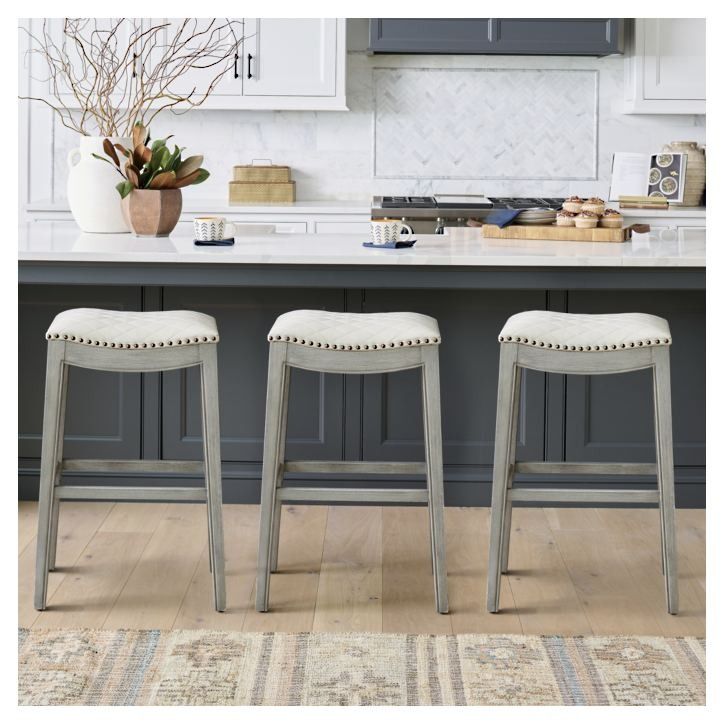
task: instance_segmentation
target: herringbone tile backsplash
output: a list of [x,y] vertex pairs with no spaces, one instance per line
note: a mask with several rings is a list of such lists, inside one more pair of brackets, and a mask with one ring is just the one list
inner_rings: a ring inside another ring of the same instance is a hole
[[378,68],[373,71],[374,116],[374,174],[377,178],[590,180],[597,178],[598,74],[597,70],[553,70],[422,68]]

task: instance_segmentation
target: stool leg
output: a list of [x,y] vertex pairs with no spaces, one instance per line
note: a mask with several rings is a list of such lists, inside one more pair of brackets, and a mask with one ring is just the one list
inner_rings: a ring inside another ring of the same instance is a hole
[[43,424],[38,516],[34,608],[43,611],[46,607],[48,573],[50,566],[51,547],[50,542],[53,525],[54,489],[58,467],[57,448],[58,444],[64,372],[64,355],[65,343],[60,341],[48,341]]
[[679,605],[675,521],[675,500],[670,375],[669,349],[665,347],[652,350],[654,363],[653,374],[654,380],[655,426],[659,493],[666,587],[667,609],[670,614],[677,614]]
[[[56,454],[57,468],[54,483],[54,487],[60,484],[63,453],[66,403],[67,399],[68,371],[68,365],[63,365],[61,376],[60,411],[59,410],[56,446]],[[60,502],[54,496],[52,506],[50,535],[49,546],[49,570],[54,572],[56,565],[56,558],[58,531],[58,526],[60,507]]]
[[[278,490],[283,484],[284,473],[283,466],[285,459],[285,450],[287,426],[290,377],[290,368],[286,365],[283,370],[282,395],[283,395],[278,446],[278,463],[275,489]],[[275,573],[278,569],[278,563],[279,541],[282,505],[275,493],[275,502],[272,526],[272,544],[270,560],[270,570]]]
[[489,612],[497,612],[499,608],[500,584],[506,509],[508,496],[507,489],[511,456],[510,447],[512,436],[511,430],[514,417],[515,385],[516,373],[517,345],[506,343],[500,345],[499,376],[498,385],[494,457],[490,533],[487,608]]
[[444,504],[440,392],[438,354],[438,347],[429,347],[422,350],[423,362],[422,374],[424,427],[428,490],[428,505],[430,521],[431,542],[433,554],[433,571],[437,613],[448,613],[448,603],[444,522]]
[[514,394],[509,443],[509,464],[507,472],[506,485],[507,493],[502,538],[501,569],[502,574],[508,572],[509,549],[510,543],[512,511],[512,502],[510,494],[514,479],[514,469],[516,454],[516,448],[521,380],[521,368],[517,366],[514,373]]
[[276,502],[276,490],[279,473],[280,438],[282,433],[282,416],[284,404],[284,383],[287,349],[286,343],[270,343],[268,371],[261,493],[260,522],[256,600],[256,610],[262,612],[267,611],[269,604],[269,584],[272,553],[273,521]]
[[222,485],[218,394],[217,353],[215,344],[200,345],[204,461],[207,504],[208,526],[215,607],[216,611],[223,612],[226,608],[224,545],[222,515]]

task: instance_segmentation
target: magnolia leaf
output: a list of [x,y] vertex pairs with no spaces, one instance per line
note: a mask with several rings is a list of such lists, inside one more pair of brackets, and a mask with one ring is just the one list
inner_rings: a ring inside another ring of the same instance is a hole
[[114,146],[108,138],[104,138],[103,143],[103,149],[106,154],[114,163],[118,167],[120,167],[120,162]]
[[200,168],[203,161],[203,155],[196,155],[194,156],[190,156],[183,160],[177,170],[178,176],[183,177],[188,175]]
[[177,174],[177,179],[175,184],[175,188],[182,188],[189,185],[194,184],[199,175],[199,170],[197,170],[186,176],[180,178]]
[[198,169],[199,175],[193,184],[199,184],[209,178],[210,172],[205,169],[201,168]]
[[163,189],[174,188],[176,180],[176,174],[172,171],[164,171],[155,176],[148,185],[148,188],[153,189]]
[[133,187],[130,181],[123,181],[115,186],[118,191],[122,199],[126,197],[132,191]]
[[132,132],[132,138],[134,149],[140,145],[144,145],[146,141],[147,135],[147,131],[145,127],[142,122],[139,121],[134,124]]
[[117,144],[114,144],[115,149],[121,153],[121,154],[127,158],[131,157],[132,153],[131,151],[120,144],[116,143]]
[[152,155],[151,150],[142,144],[139,144],[135,146],[133,153],[133,162],[136,167],[140,167],[148,163],[151,161]]
[[113,162],[109,159],[107,158],[94,153],[90,154],[95,158],[99,160],[103,161],[109,164],[110,165],[114,166]]
[[134,188],[140,188],[140,174],[138,168],[130,163],[126,163],[125,169],[126,175],[128,179],[132,184]]

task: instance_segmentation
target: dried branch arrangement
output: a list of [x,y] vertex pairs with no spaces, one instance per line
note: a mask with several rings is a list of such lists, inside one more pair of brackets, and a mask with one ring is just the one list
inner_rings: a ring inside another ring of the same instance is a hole
[[62,124],[84,135],[129,136],[138,121],[147,127],[160,112],[168,110],[179,113],[201,106],[226,74],[235,71],[243,28],[242,22],[226,19],[185,19],[156,23],[134,19],[65,18],[54,20],[44,19],[38,34],[25,29],[31,41],[30,54],[39,56],[47,67],[47,77],[34,79],[49,84],[48,97],[24,97],[47,105],[59,116]]
[[[125,180],[115,186],[123,199],[134,189],[177,189],[201,183],[209,177],[209,172],[201,167],[203,155],[196,155],[182,159],[181,153],[185,150],[175,145],[173,153],[165,144],[171,136],[153,141],[149,147],[150,135],[145,126],[139,122],[134,125],[132,133],[132,148],[127,148],[118,143],[114,144],[108,138],[104,139],[103,146],[104,152],[108,158],[93,154],[94,158],[111,163]],[[122,169],[120,155],[126,159]]]

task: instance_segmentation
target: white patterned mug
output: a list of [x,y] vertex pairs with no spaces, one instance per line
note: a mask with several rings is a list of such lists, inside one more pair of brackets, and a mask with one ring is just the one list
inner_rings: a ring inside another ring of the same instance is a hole
[[397,219],[383,219],[381,220],[371,220],[371,236],[373,244],[378,245],[384,245],[387,243],[399,241],[403,229],[407,230],[407,234],[412,235],[413,231],[411,227]]
[[207,216],[205,217],[196,217],[194,220],[194,225],[195,239],[199,241],[219,241],[225,238],[225,225],[226,221],[224,217]]

